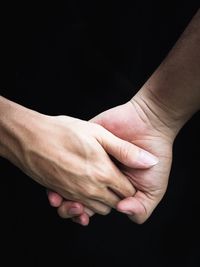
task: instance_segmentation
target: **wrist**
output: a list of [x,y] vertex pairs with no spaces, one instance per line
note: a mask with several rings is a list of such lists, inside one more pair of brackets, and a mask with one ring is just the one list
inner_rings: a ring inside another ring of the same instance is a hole
[[185,117],[180,114],[174,109],[170,107],[168,107],[164,100],[154,93],[153,93],[145,84],[131,100],[133,104],[138,106],[142,111],[144,118],[148,120],[154,128],[160,132],[163,135],[169,139],[173,142],[173,141],[180,130],[187,120],[188,118]]

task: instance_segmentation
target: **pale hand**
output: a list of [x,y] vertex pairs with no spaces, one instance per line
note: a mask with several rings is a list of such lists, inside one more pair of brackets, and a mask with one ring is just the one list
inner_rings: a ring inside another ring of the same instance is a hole
[[26,126],[23,130],[23,135],[20,152],[20,164],[17,164],[23,171],[37,182],[49,189],[53,190],[66,199],[80,202],[97,213],[105,215],[110,211],[110,207],[115,207],[119,200],[127,196],[131,196],[135,193],[135,189],[127,178],[126,174],[120,172],[108,155],[108,153],[120,161],[125,163],[129,166],[141,167],[144,163],[141,160],[145,152],[133,145],[120,139],[112,134],[101,126],[91,122],[84,121],[66,116],[48,116],[36,113],[33,117],[29,116],[29,122],[25,122],[31,125],[31,127]]

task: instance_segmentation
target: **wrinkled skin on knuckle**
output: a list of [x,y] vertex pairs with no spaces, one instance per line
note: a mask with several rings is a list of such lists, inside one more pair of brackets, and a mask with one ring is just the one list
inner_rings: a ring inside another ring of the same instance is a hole
[[98,177],[98,181],[103,187],[103,185],[106,186],[112,181],[113,173],[109,166],[108,166],[105,164],[101,164],[101,166],[98,170],[96,174],[96,176]]

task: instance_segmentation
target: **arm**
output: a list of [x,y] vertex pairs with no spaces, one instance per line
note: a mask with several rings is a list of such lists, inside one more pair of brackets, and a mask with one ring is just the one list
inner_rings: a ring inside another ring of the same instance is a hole
[[[164,194],[168,182],[168,178],[171,164],[170,161],[170,148],[178,132],[194,113],[200,109],[200,9],[196,14],[167,57],[140,90],[131,100],[133,107],[140,118],[146,125],[149,123],[156,134],[158,139],[157,144],[160,145],[159,140],[162,140],[162,149],[157,145],[157,153],[155,149],[149,150],[160,158],[160,171],[158,166],[153,167],[156,173],[156,167],[159,172],[157,177],[160,176],[166,185],[161,191],[161,195],[159,195],[151,202],[152,196],[157,196],[150,191],[146,190],[150,197],[148,201],[148,195],[144,196],[141,192],[145,193],[145,188],[148,183],[148,181],[142,186],[142,190],[138,190],[135,196],[121,201],[118,205],[119,210],[128,214],[132,220],[140,223],[145,221],[162,198]],[[140,189],[141,184],[133,183],[136,188]],[[144,143],[143,148],[147,149],[148,145]],[[161,188],[158,182],[157,189]],[[137,146],[141,144],[136,142]],[[168,142],[168,146],[164,147]],[[151,182],[148,186],[151,187]]]
[[[200,109],[200,9],[184,32],[167,57],[135,96],[127,103],[104,112],[93,119],[93,122],[98,123],[114,134],[123,139],[133,143],[147,150],[155,155],[159,158],[159,163],[155,166],[148,170],[139,171],[122,166],[121,170],[128,174],[137,191],[133,197],[122,200],[117,206],[118,210],[129,215],[134,222],[143,223],[151,214],[162,198],[166,190],[171,166],[172,154],[172,144],[178,132],[191,116]],[[70,208],[57,194],[52,193],[48,196],[51,204],[55,199],[55,204],[60,212],[61,217],[66,217]],[[85,219],[86,214],[79,209],[80,213],[80,217],[75,217],[73,220],[81,224]]]
[[[136,190],[139,189],[135,196],[121,201],[118,205],[118,210],[127,213],[133,221],[141,223],[145,221],[150,215],[163,196],[167,187],[169,174],[171,165],[170,161],[172,145],[177,134],[184,124],[189,120],[192,115],[200,109],[200,9],[196,14],[178,41],[172,49],[167,57],[139,91],[131,100],[134,109],[141,119],[143,124],[150,126],[154,132],[155,140],[157,139],[157,147],[153,148],[153,140],[152,138],[150,151],[159,157],[160,161],[160,166],[155,166],[152,176],[158,170],[157,176],[155,176],[155,179],[159,178],[156,185],[158,195],[150,189],[153,181],[144,180],[142,187],[139,180],[134,183]],[[148,149],[148,144],[144,142],[143,148]],[[140,146],[140,141],[135,143]],[[149,186],[149,190],[146,190],[146,186]],[[165,183],[160,187],[162,181]]]
[[176,135],[179,130],[187,121],[192,115],[200,109],[200,9],[198,11],[186,29],[166,58],[140,90],[135,98],[139,100],[141,104],[146,106],[147,110],[149,105],[149,107],[156,117],[159,113],[160,118],[167,127],[173,129],[173,135]]
[[[109,212],[111,207],[115,207],[120,198],[133,195],[135,191],[133,187],[125,175],[120,172],[118,168],[114,165],[107,153],[108,153],[120,161],[137,168],[143,168],[156,163],[155,158],[145,151],[118,138],[110,133],[102,127],[93,123],[84,121],[66,116],[47,116],[26,108],[0,96],[0,156],[6,158],[18,167],[35,181],[48,188],[71,200],[80,201],[95,211],[101,214],[105,214]],[[148,159],[154,161],[148,163]],[[111,180],[114,176],[114,181]]]

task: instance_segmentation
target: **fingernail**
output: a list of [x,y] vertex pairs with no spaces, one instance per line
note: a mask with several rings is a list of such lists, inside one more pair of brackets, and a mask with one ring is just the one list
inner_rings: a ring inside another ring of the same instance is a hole
[[69,215],[79,215],[80,213],[80,212],[79,208],[73,207],[69,209],[68,212]]
[[147,165],[151,166],[156,165],[159,161],[159,159],[150,153],[146,151],[142,150],[141,150],[139,154],[139,161],[144,164]]

